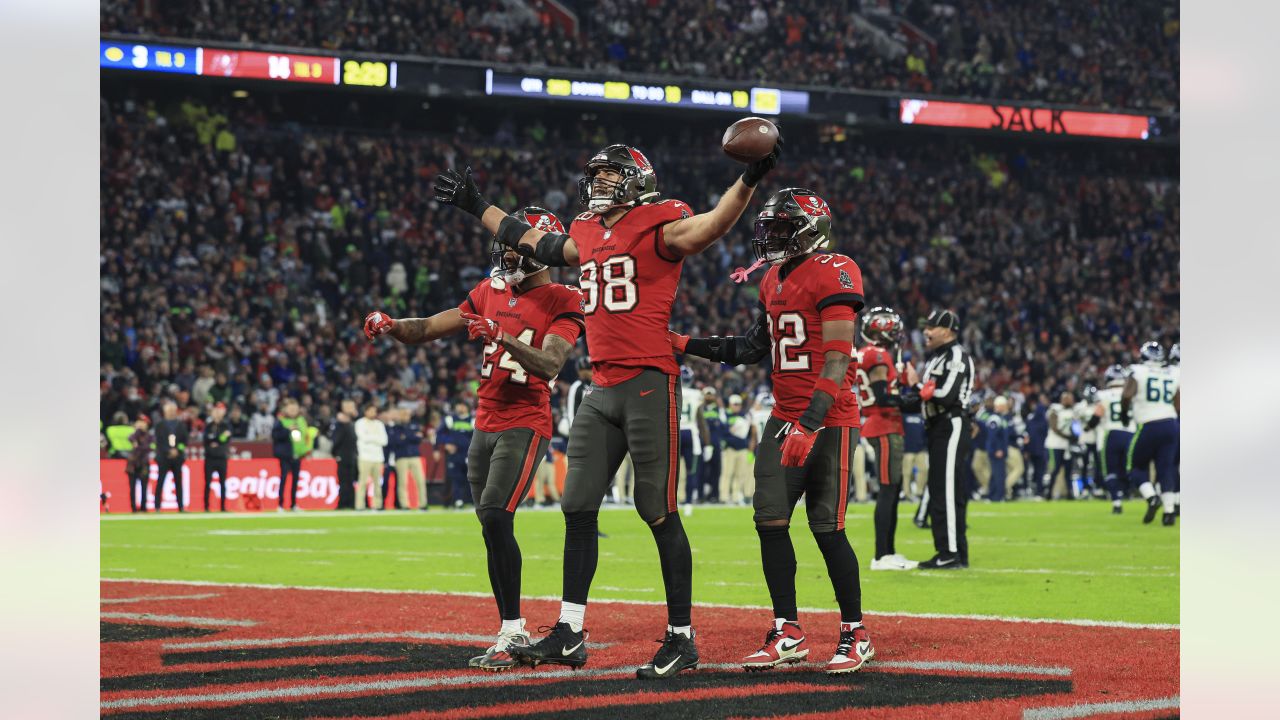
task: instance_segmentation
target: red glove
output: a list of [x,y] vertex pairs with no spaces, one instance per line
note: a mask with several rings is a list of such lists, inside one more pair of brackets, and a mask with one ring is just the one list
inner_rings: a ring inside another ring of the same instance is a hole
[[686,350],[687,344],[689,341],[689,336],[680,334],[673,331],[669,331],[669,335],[673,349],[677,353],[683,354]]
[[808,431],[798,423],[793,423],[781,446],[782,459],[781,464],[786,467],[802,467],[806,460],[816,440],[818,431]]
[[469,338],[473,340],[482,339],[488,342],[499,343],[503,335],[501,328],[496,321],[482,317],[478,315],[464,312],[460,315],[467,323]]
[[394,319],[379,311],[375,311],[367,315],[365,319],[363,329],[367,338],[371,341],[377,336],[389,333],[395,323]]
[[926,382],[925,382],[920,391],[920,397],[926,401],[930,400],[933,396],[936,390],[936,381],[932,379]]

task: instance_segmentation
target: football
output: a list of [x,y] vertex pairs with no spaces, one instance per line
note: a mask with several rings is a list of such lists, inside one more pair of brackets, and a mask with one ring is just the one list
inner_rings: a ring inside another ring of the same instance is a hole
[[769,120],[758,117],[748,117],[735,122],[725,131],[722,141],[723,151],[730,157],[742,163],[750,163],[767,156],[773,149],[779,137],[779,133],[775,125]]

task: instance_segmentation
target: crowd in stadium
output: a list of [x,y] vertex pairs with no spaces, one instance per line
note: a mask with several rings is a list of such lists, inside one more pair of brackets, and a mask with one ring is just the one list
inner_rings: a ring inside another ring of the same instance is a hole
[[[492,133],[466,128],[451,136],[310,128],[287,124],[267,103],[187,99],[159,105],[151,98],[105,96],[101,172],[102,421],[107,425],[155,411],[169,397],[198,432],[212,404],[224,401],[234,436],[267,438],[283,398],[296,397],[309,424],[326,429],[342,398],[408,409],[429,430],[474,400],[480,346],[458,338],[419,348],[365,341],[359,323],[374,308],[398,317],[428,315],[456,304],[488,271],[489,238],[473,224],[431,200],[430,180],[440,169],[468,162],[482,168],[481,185],[503,207],[542,204],[569,221],[579,210],[574,184],[589,153],[610,141],[601,121],[551,129],[500,122]],[[920,321],[932,306],[956,307],[965,318],[963,341],[977,359],[980,388],[1022,396],[1079,389],[1113,362],[1131,362],[1133,349],[1160,328],[1178,328],[1178,185],[1173,171],[1123,150],[996,149],[963,139],[868,143],[822,143],[797,131],[768,186],[810,185],[827,199],[835,214],[835,247],[860,263],[870,304],[892,304],[908,322],[907,352],[920,356]],[[756,303],[754,282],[736,286],[727,276],[734,267],[750,264],[750,210],[738,228],[706,254],[686,261],[672,325],[686,334],[730,334],[748,326]],[[697,210],[711,206],[736,170],[713,146],[688,147],[652,129],[647,151],[667,197],[683,198]],[[696,384],[751,398],[766,389],[765,367],[726,372],[695,359]],[[569,362],[558,391],[575,377]]]
[[774,4],[760,0],[611,0],[565,3],[578,9],[577,34],[556,22],[540,3],[509,0],[444,5],[391,0],[256,3],[238,0],[144,4],[120,0],[102,2],[101,30],[110,32],[484,60],[517,64],[591,69],[612,74],[641,72],[787,84],[921,92],[982,98],[1003,98],[1123,108],[1175,109],[1178,103],[1179,20],[1177,3],[1112,0],[1084,3],[1056,0],[1005,7],[972,0],[939,3],[922,0],[791,0]]

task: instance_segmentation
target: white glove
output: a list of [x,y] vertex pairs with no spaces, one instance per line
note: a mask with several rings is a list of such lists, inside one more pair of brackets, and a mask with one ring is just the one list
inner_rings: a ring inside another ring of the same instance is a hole
[[702,454],[702,460],[705,462],[710,462],[713,452],[713,448],[709,445],[703,447]]

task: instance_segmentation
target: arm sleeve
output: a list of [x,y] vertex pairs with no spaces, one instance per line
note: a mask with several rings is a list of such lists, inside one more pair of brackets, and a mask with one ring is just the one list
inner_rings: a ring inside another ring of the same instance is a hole
[[685,353],[732,365],[747,364],[756,364],[769,354],[770,342],[765,312],[762,311],[755,319],[747,334],[740,336],[717,336],[689,339]]

